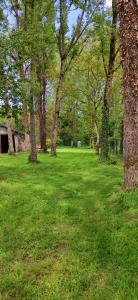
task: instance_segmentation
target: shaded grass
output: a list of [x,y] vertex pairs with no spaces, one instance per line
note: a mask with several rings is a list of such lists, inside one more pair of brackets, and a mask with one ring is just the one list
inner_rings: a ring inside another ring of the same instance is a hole
[[0,233],[1,247],[0,253],[1,265],[1,276],[0,281],[1,299],[19,299],[74,300],[99,300],[110,299],[116,300],[137,299],[136,280],[137,282],[136,227],[137,206],[138,195],[137,190],[132,193],[121,192],[122,174],[122,167],[120,162],[116,165],[105,165],[99,163],[96,155],[87,149],[61,149],[57,157],[50,157],[50,155],[40,154],[39,159],[42,163],[35,165],[27,164],[27,154],[18,154],[14,157],[5,155],[0,155],[0,221],[1,229]]

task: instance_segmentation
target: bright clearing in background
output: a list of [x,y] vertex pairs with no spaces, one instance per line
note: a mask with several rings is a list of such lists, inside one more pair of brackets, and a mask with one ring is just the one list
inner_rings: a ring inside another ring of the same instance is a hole
[[106,0],[106,4],[107,6],[111,6],[112,4],[112,0]]

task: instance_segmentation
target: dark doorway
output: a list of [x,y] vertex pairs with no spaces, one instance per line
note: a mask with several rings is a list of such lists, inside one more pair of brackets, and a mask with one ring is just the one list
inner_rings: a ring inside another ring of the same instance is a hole
[[9,144],[8,143],[8,135],[1,135],[1,145],[2,153],[8,153]]

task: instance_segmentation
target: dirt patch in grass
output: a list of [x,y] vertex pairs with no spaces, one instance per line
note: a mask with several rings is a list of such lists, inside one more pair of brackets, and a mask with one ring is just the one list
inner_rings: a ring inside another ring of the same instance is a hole
[[55,251],[59,253],[63,253],[65,250],[65,244],[61,243],[62,244],[57,245],[55,249]]
[[126,221],[128,223],[137,223],[138,221],[138,216],[134,215],[130,215],[132,216],[127,216]]
[[69,230],[74,227],[74,225],[69,223],[57,223],[55,227],[55,230],[64,231]]

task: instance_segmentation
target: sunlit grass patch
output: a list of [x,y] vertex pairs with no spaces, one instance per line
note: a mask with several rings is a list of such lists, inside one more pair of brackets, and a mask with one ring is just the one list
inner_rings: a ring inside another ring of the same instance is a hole
[[6,155],[0,155],[0,203],[1,210],[0,215],[0,244],[1,276],[0,281],[1,299],[16,299],[77,300],[114,300],[137,299],[136,283],[137,273],[136,237],[137,229],[137,201],[138,195],[137,190],[131,193],[121,192],[122,174],[122,166],[120,162],[116,165],[107,165],[99,163],[98,158],[90,149],[60,148],[57,157],[52,157],[47,154],[38,154],[41,164],[33,165],[27,163],[27,154],[18,154],[13,157]]

